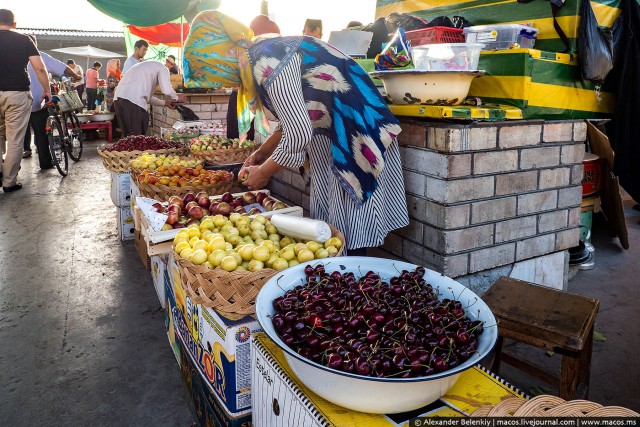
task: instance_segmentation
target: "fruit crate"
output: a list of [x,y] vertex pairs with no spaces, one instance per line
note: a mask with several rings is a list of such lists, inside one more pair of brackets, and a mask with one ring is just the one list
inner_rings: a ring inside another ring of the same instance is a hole
[[[149,256],[161,255],[172,252],[173,240],[178,233],[180,229],[176,229],[161,231],[153,231],[153,230],[148,220],[136,204],[134,215],[135,219],[135,223],[139,225],[141,233],[147,245],[147,251]],[[291,207],[261,213],[268,218],[275,214],[291,215],[301,217],[303,217],[303,211],[302,207],[296,206],[289,206]],[[254,194],[260,191],[267,194],[278,202],[282,201],[271,195],[270,190],[266,190],[253,191]],[[245,193],[234,193],[233,197],[241,196]],[[215,196],[210,199],[215,200],[221,196]],[[257,215],[249,215],[250,219]]]
[[450,43],[465,43],[465,37],[462,29],[439,26],[433,27],[409,31],[405,32],[406,39],[410,42],[412,47],[429,44]]

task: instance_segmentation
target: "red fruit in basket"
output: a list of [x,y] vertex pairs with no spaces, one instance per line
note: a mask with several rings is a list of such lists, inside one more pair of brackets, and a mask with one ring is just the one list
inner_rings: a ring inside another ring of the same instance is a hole
[[234,211],[235,212],[242,214],[245,214],[246,212],[245,208],[243,206],[239,206],[235,208]]
[[229,203],[223,202],[217,206],[217,214],[219,214],[227,216],[232,212],[232,209]]
[[268,202],[276,203],[275,202],[275,200],[269,196],[268,196],[264,198],[263,198],[262,202],[260,202],[263,207],[265,207]]
[[195,218],[191,218],[187,221],[186,225],[187,227],[193,225],[198,225],[200,224],[200,220]]
[[201,208],[209,210],[208,209],[211,203],[211,201],[207,196],[200,198],[197,202]]
[[231,203],[233,200],[233,195],[229,192],[227,192],[222,195],[219,200],[221,201],[219,202]]
[[178,221],[179,223],[185,225],[185,227],[187,223],[189,218],[188,218],[185,216],[180,216]]
[[256,215],[261,213],[261,211],[260,210],[256,208],[252,208],[248,213],[250,215]]
[[173,224],[173,229],[185,228],[186,226],[187,225],[177,222],[179,223]]
[[157,202],[152,205],[152,206],[156,211],[162,213],[164,210],[164,206],[160,203]]
[[277,203],[275,201],[271,199],[264,202],[264,205],[263,205],[266,211],[271,211],[273,210],[273,206]]
[[168,215],[166,222],[167,224],[172,225],[172,226],[178,222],[179,218],[178,214],[175,212],[169,212]]
[[177,214],[179,216],[182,210],[182,209],[179,205],[175,204],[169,204],[169,205],[166,210],[166,212],[170,213],[173,212]]
[[235,201],[230,202],[229,204],[232,209],[234,209],[240,206],[243,206],[243,204],[239,202],[234,200]]
[[190,192],[186,194],[183,199],[185,205],[196,200],[195,195],[191,192]]
[[255,194],[251,192],[245,192],[242,197],[246,205],[247,204],[251,204],[255,203],[257,199]]
[[277,210],[286,208],[288,206],[283,202],[279,202],[281,201],[274,203],[272,206],[272,210]]
[[184,209],[184,210],[188,212],[192,207],[199,207],[199,204],[197,202],[193,201],[187,203]]
[[217,209],[219,205],[219,203],[217,202],[213,202],[209,207],[209,211],[212,215],[216,215],[218,213]]
[[199,206],[192,206],[188,211],[188,215],[193,219],[201,219],[204,215],[203,209]]
[[183,208],[185,203],[184,203],[182,198],[178,196],[171,196],[168,201],[169,206],[170,205],[175,204]]
[[268,194],[262,191],[255,194],[256,202],[262,204],[262,203],[268,196]]
[[199,201],[202,197],[207,198],[209,197],[207,193],[203,191],[201,191],[197,193],[195,197],[196,197],[196,201]]

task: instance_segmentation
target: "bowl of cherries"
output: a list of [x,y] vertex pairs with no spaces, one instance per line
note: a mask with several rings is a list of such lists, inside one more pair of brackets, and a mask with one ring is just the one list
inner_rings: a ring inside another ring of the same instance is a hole
[[324,399],[349,409],[370,413],[400,413],[420,408],[440,398],[452,387],[462,372],[470,368],[489,353],[497,340],[496,320],[488,306],[473,292],[459,283],[434,271],[411,264],[387,259],[364,257],[336,257],[308,265],[302,264],[289,268],[270,279],[260,291],[256,301],[256,314],[263,329],[283,351],[287,361],[300,381]]

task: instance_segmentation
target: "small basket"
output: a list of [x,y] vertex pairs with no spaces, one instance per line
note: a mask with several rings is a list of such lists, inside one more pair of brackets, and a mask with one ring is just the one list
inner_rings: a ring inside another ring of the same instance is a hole
[[201,160],[206,164],[227,164],[244,162],[257,148],[257,146],[252,147],[233,149],[207,150],[191,150],[191,155]]
[[220,195],[230,191],[233,185],[233,181],[221,181],[215,184],[211,184],[199,186],[186,186],[182,187],[178,186],[170,186],[162,184],[151,184],[140,182],[136,180],[141,196],[161,201],[167,201],[172,196],[177,196],[184,197],[187,193],[191,192],[195,194],[199,192],[204,191],[208,196]]
[[[255,301],[259,291],[269,279],[279,273],[276,269],[264,269],[258,272],[238,271],[228,272],[221,269],[210,269],[201,265],[196,265],[174,253],[180,275],[183,288],[195,304],[201,304],[222,313],[225,317],[235,320],[251,314],[255,314]],[[344,236],[334,226],[330,225],[333,237],[338,237],[343,245],[335,256],[340,256],[345,246]]]
[[409,31],[405,32],[406,39],[411,42],[412,47],[429,44],[452,43],[465,43],[465,37],[462,29],[439,26]]
[[640,414],[626,408],[615,406],[609,406],[605,407],[597,403],[584,400],[576,400],[566,401],[558,397],[550,395],[540,395],[528,400],[517,398],[509,398],[502,401],[494,406],[484,406],[479,408],[471,414],[471,417],[639,417]]
[[170,149],[137,151],[105,151],[104,149],[107,145],[98,146],[98,153],[102,160],[104,167],[110,171],[120,173],[130,171],[130,161],[140,156],[145,153],[160,155],[170,155],[187,156],[189,152],[188,148],[180,148]]

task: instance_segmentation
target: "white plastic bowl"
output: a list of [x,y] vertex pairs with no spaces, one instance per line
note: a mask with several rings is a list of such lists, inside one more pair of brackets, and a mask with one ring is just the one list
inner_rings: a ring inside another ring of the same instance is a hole
[[[492,350],[497,338],[496,320],[488,306],[473,292],[459,283],[432,270],[426,270],[425,280],[440,291],[441,298],[459,299],[465,307],[469,305],[468,318],[484,321],[487,327],[479,338],[477,352],[469,359],[455,368],[430,376],[405,379],[393,378],[372,378],[331,369],[303,357],[284,344],[275,331],[271,319],[275,312],[271,302],[286,291],[303,283],[305,278],[304,269],[307,264],[301,264],[285,270],[269,280],[259,292],[256,303],[256,315],[263,329],[268,335],[284,352],[285,358],[298,378],[312,391],[327,400],[345,408],[363,412],[384,414],[399,413],[417,409],[433,402],[445,394],[454,384],[462,372],[472,367]],[[321,260],[327,271],[353,272],[357,277],[372,269],[385,278],[398,275],[398,271],[415,269],[416,265],[387,259],[368,257],[335,257]]]
[[115,113],[96,113],[91,116],[90,121],[95,122],[100,122],[113,120],[115,116]]
[[387,94],[393,104],[404,105],[410,104],[433,105],[458,105],[462,103],[468,94],[472,80],[484,74],[484,71],[430,71],[408,70],[390,70],[369,73],[374,77],[381,79]]
[[473,71],[477,70],[480,52],[484,45],[480,43],[444,43],[440,44],[431,44],[418,46],[411,48],[412,59],[416,70],[425,71]]

